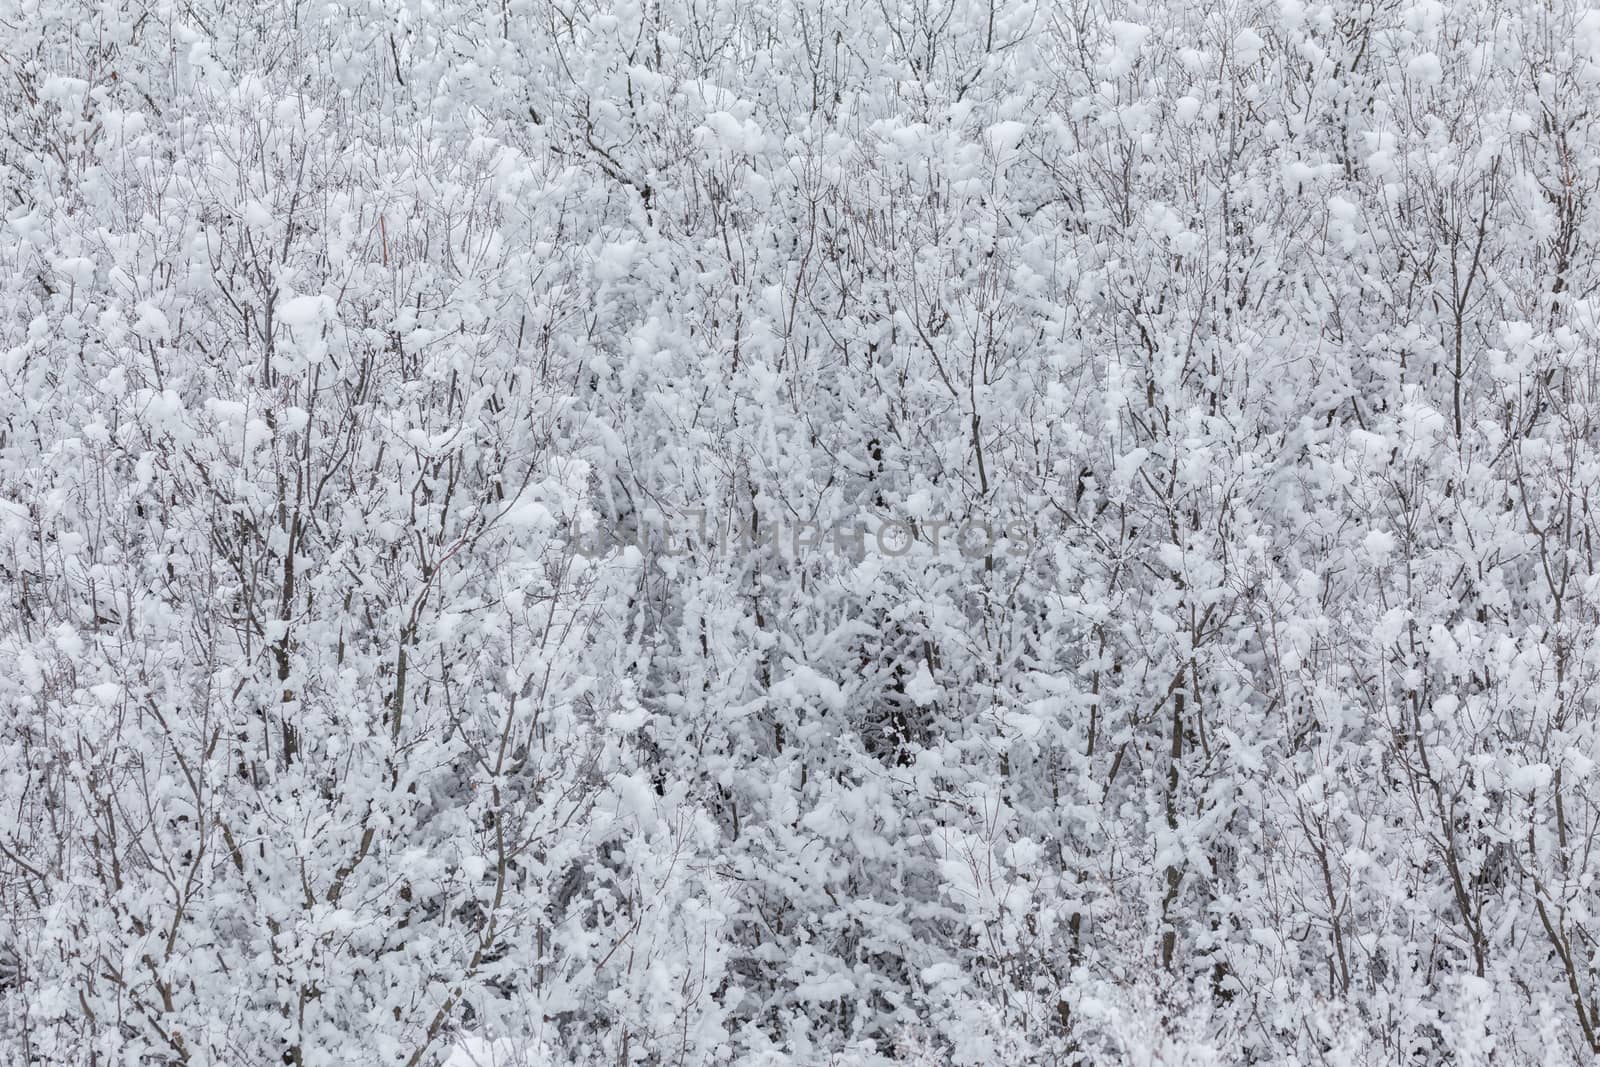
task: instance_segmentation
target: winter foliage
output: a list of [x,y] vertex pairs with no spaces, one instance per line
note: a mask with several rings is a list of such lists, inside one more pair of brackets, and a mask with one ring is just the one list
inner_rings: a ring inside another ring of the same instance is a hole
[[1589,1062],[1600,1037],[1600,15],[1578,0],[117,0],[0,0],[0,1063],[70,1067],[1184,1064],[1523,1065]]

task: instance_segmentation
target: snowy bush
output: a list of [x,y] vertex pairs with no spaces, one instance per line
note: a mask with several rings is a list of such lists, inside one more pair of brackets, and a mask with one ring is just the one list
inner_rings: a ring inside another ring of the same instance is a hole
[[621,1065],[1560,1064],[1600,1054],[1600,214],[1600,16],[1579,2],[899,0],[6,1],[0,28],[0,1059],[54,1065]]

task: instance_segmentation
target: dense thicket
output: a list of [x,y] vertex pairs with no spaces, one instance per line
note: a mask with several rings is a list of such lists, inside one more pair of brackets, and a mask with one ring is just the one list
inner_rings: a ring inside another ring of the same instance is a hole
[[1600,636],[1600,302],[1596,296],[1600,17],[1575,0],[1178,0],[1164,4],[1059,0],[285,0],[0,0],[0,1059],[50,1065],[676,1064],[1569,1064],[1600,1051]]

